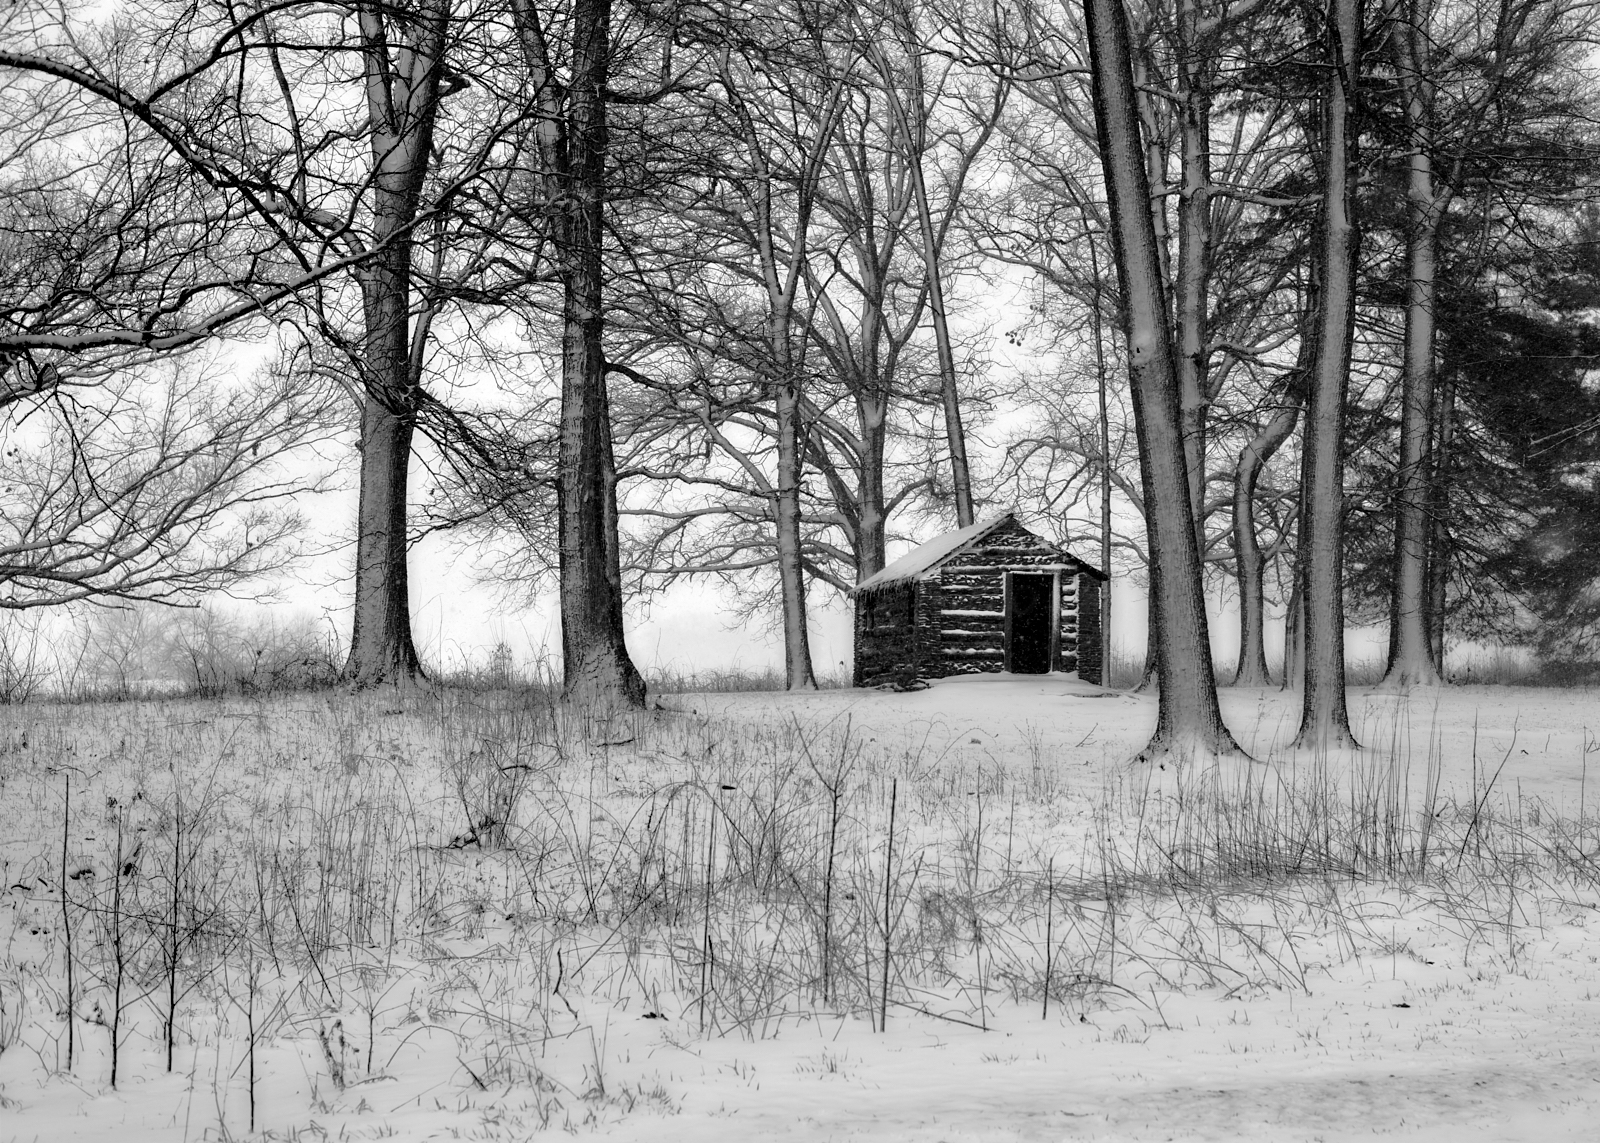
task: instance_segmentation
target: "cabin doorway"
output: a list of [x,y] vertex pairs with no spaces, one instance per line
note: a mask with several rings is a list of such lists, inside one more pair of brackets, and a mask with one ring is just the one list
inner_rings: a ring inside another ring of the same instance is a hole
[[1055,617],[1054,601],[1056,578],[1053,574],[1032,574],[1014,573],[1009,576],[1007,619],[1007,666],[1012,673],[1047,674],[1052,666],[1053,632]]

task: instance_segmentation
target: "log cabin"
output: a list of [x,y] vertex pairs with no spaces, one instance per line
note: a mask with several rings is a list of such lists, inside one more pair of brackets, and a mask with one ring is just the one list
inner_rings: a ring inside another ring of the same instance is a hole
[[1056,544],[1024,528],[1011,512],[936,537],[861,582],[854,590],[855,610],[854,686],[910,687],[925,680],[955,675],[1005,671],[1021,674],[1068,672],[1096,685],[1102,683],[1101,586],[1108,577]]

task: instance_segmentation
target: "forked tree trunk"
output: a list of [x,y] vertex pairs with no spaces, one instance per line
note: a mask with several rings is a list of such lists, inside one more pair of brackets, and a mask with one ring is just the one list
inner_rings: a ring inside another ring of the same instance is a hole
[[1455,386],[1452,374],[1447,370],[1443,375],[1436,401],[1436,434],[1433,452],[1432,485],[1430,497],[1429,605],[1430,643],[1434,662],[1443,668],[1446,606],[1450,563],[1449,502],[1450,471],[1449,466],[1454,430],[1455,408]]
[[[777,441],[777,480],[775,488],[776,544],[785,640],[786,683],[789,690],[816,690],[816,685],[810,649],[803,550],[801,486],[803,477],[802,425],[799,380],[792,354],[793,338],[786,310],[773,316],[773,344],[778,360],[779,375],[774,386]],[[792,294],[785,304],[792,304]]]
[[1294,430],[1299,418],[1302,386],[1299,377],[1293,374],[1286,380],[1283,403],[1259,433],[1242,449],[1234,474],[1233,526],[1236,569],[1240,597],[1241,631],[1239,654],[1233,685],[1257,687],[1271,684],[1265,657],[1265,604],[1264,581],[1266,560],[1257,538],[1254,513],[1257,485],[1262,469]]
[[1100,271],[1096,240],[1089,232],[1087,211],[1084,210],[1084,228],[1088,237],[1094,288],[1093,308],[1091,314],[1091,335],[1093,340],[1097,388],[1099,446],[1101,463],[1100,474],[1100,569],[1108,577],[1100,583],[1101,605],[1100,615],[1102,683],[1109,686],[1113,643],[1112,636],[1113,602],[1111,583],[1112,535],[1112,476],[1109,452],[1110,440],[1109,389],[1104,347],[1100,289]]
[[563,366],[558,477],[561,610],[565,699],[595,709],[641,707],[645,700],[645,685],[625,646],[611,426],[603,343],[604,314],[602,262],[607,135],[605,92],[609,72],[610,0],[574,0],[571,77],[568,95],[568,220],[557,243],[564,289]]
[[604,314],[603,242],[607,138],[605,91],[609,75],[610,0],[574,0],[570,25],[570,66],[556,67],[538,9],[528,0],[513,0],[518,41],[531,80],[541,192],[556,270],[563,287],[563,355],[557,479],[560,606],[562,622],[564,698],[582,707],[602,711],[640,707],[645,701],[645,685],[627,650],[624,636],[613,446],[603,342]]
[[921,254],[936,345],[947,446],[949,450],[953,496],[959,529],[975,523],[975,511],[952,341],[950,335],[942,275],[943,236],[933,217],[922,160],[927,144],[925,90],[921,46],[914,42],[909,4],[898,13],[907,52],[908,66],[916,103],[914,122],[893,90],[893,73],[880,53],[878,58],[885,88],[905,146],[905,164],[911,179],[921,242]]
[[1133,80],[1129,30],[1122,0],[1084,0],[1097,130],[1108,195],[1115,255],[1121,284],[1131,383],[1140,450],[1161,672],[1157,727],[1141,758],[1182,761],[1240,751],[1223,724],[1218,707],[1181,423],[1178,385],[1140,131],[1138,97]]
[[[1171,279],[1171,227],[1168,214],[1167,173],[1168,156],[1159,134],[1148,68],[1144,59],[1131,56],[1139,114],[1144,136],[1143,156],[1147,179],[1151,187],[1159,187],[1162,192],[1149,195],[1153,239],[1162,286]],[[1144,693],[1158,688],[1160,675],[1160,620],[1154,552],[1148,551],[1150,563],[1147,569],[1147,641],[1140,677],[1134,688],[1135,693]],[[1144,489],[1146,525],[1149,529],[1152,509],[1149,488]],[[1165,321],[1166,294],[1162,290],[1163,321]],[[1118,3],[1125,21],[1127,12]]]
[[[786,685],[791,691],[816,689],[809,639],[804,552],[802,489],[805,454],[805,427],[803,423],[802,361],[797,351],[795,305],[804,276],[809,227],[825,155],[839,118],[843,84],[835,81],[820,112],[816,135],[807,151],[802,145],[798,172],[788,177],[772,170],[762,134],[740,94],[725,59],[721,80],[743,129],[757,189],[749,195],[750,224],[758,250],[758,266],[767,295],[768,380],[773,401],[777,450],[776,480],[770,491],[774,523],[785,648]],[[791,176],[797,197],[794,215],[782,223],[773,216],[779,185],[788,186]]]
[[[803,268],[815,176],[802,190],[798,219],[791,228],[788,265],[780,265],[777,244],[779,228],[772,217],[770,196],[762,201],[761,222],[765,238],[761,245],[761,270],[767,286],[769,311],[767,323],[773,375],[771,381],[774,406],[777,461],[776,480],[771,492],[784,641],[786,687],[790,690],[816,690],[810,646],[804,555],[802,488],[805,458],[801,369],[795,351],[794,309]],[[749,145],[755,149],[760,144],[752,128]],[[816,143],[819,154],[826,146],[826,136]],[[770,188],[771,171],[762,170]]]
[[1186,460],[1196,535],[1201,558],[1206,554],[1205,515],[1208,393],[1207,302],[1212,260],[1210,129],[1210,69],[1213,65],[1202,39],[1198,0],[1179,0],[1177,30],[1179,50],[1177,63],[1180,158],[1180,178],[1178,204],[1178,249],[1175,307],[1178,381]]
[[1437,685],[1441,679],[1430,636],[1429,521],[1432,458],[1429,450],[1434,429],[1435,315],[1439,223],[1447,196],[1436,192],[1431,150],[1433,95],[1426,67],[1429,0],[1416,0],[1405,6],[1407,18],[1396,22],[1391,31],[1400,82],[1404,120],[1409,135],[1406,256],[1407,276],[1400,453],[1394,509],[1395,527],[1394,579],[1391,598],[1388,662],[1384,682],[1392,686]]
[[1346,705],[1343,601],[1342,597],[1343,433],[1353,325],[1355,274],[1359,243],[1356,210],[1354,104],[1362,25],[1361,0],[1328,0],[1325,30],[1327,78],[1323,99],[1321,195],[1318,232],[1320,281],[1315,319],[1315,362],[1310,378],[1303,453],[1298,572],[1302,586],[1304,645],[1304,680],[1301,723],[1295,745],[1316,750],[1355,746]]
[[[912,5],[902,0],[895,6],[892,18],[906,58],[906,77],[913,106],[899,97],[895,72],[881,49],[870,49],[903,151],[906,172],[909,177],[919,230],[920,250],[940,375],[942,402],[957,526],[963,528],[975,523],[975,509],[957,376],[944,289],[942,260],[944,242],[950,220],[948,214],[942,224],[934,218],[922,160],[928,148],[927,86],[923,63],[923,46],[917,38]],[[1005,99],[1004,87],[995,102],[993,117],[984,123],[974,147],[964,151],[952,192],[957,199],[972,163],[992,133]]]
[[411,236],[429,166],[438,102],[448,10],[442,2],[428,3],[404,25],[367,6],[359,14],[368,109],[373,197],[372,259],[359,270],[365,328],[359,367],[363,398],[354,616],[350,651],[344,667],[344,675],[362,687],[420,673],[411,627],[407,566],[407,490],[410,455],[421,391],[421,346],[412,343],[427,336],[425,325],[413,330],[411,319]]

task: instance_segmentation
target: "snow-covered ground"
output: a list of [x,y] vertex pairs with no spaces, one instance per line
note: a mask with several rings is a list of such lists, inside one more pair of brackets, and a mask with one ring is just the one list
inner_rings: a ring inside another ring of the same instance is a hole
[[[1298,716],[1296,697],[1276,691],[1224,691],[1224,716],[1258,763],[1177,787],[1128,764],[1154,725],[1154,701],[1049,677],[949,680],[917,693],[669,695],[655,718],[582,730],[495,697],[342,695],[10,709],[0,730],[0,1141],[247,1138],[253,1088],[257,1132],[276,1139],[522,1139],[544,1128],[636,1140],[1405,1139],[1593,1139],[1600,1102],[1600,840],[1587,775],[1594,693],[1499,687],[1350,695],[1361,754],[1322,759],[1284,753]],[[74,937],[74,1067],[65,1073],[65,930]],[[880,1029],[886,908],[891,921],[887,1030]],[[174,1069],[166,1071],[164,1024],[176,980]],[[119,1084],[110,1088],[110,1024],[120,1029]]]
[[[939,756],[954,754],[971,763],[987,756],[1012,769],[1045,755],[1055,761],[1115,771],[1139,751],[1153,730],[1157,700],[1151,695],[1106,690],[1063,676],[982,675],[936,681],[926,690],[901,693],[847,690],[808,695],[768,692],[667,697],[669,706],[746,720],[852,723],[857,734],[894,739]],[[1585,749],[1600,768],[1600,703],[1594,690],[1472,686],[1419,690],[1406,695],[1374,688],[1351,689],[1348,700],[1352,727],[1369,756],[1415,759],[1414,777],[1423,777],[1430,742],[1436,743],[1442,766],[1442,787],[1470,793],[1477,767],[1506,765],[1497,784],[1521,785],[1524,796],[1571,800],[1574,814],[1585,773]],[[1258,758],[1304,766],[1306,758],[1289,758],[1286,748],[1298,730],[1300,695],[1277,689],[1222,689],[1219,696],[1224,718],[1240,745]]]

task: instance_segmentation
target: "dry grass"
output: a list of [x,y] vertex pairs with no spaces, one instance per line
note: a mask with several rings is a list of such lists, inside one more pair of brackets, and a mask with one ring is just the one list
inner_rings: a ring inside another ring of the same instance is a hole
[[243,1085],[262,1046],[297,1039],[314,1044],[325,1092],[383,1077],[423,1027],[449,1029],[459,1086],[523,1091],[531,1127],[599,1123],[641,1105],[670,1110],[670,1093],[609,1088],[585,1013],[595,1003],[664,1015],[692,1035],[764,1037],[817,1010],[856,1013],[878,1024],[916,1014],[987,1027],[1001,1010],[1093,1006],[1155,990],[1307,988],[1312,965],[1395,945],[1397,917],[1508,950],[1555,909],[1600,900],[1597,822],[1498,789],[1494,759],[1482,759],[1470,800],[1439,795],[1437,744],[1415,760],[1396,746],[1345,769],[1325,759],[1193,776],[1161,793],[1139,771],[1109,770],[1097,789],[1071,786],[1062,759],[986,765],[928,755],[913,744],[862,741],[847,724],[751,723],[663,714],[581,725],[552,701],[549,687],[17,708],[0,752],[0,812],[11,827],[0,863],[15,906],[0,961],[0,1051],[33,1053],[41,1070],[106,1085],[114,1062],[160,1068],[170,1038],[180,1053],[213,1052],[219,1085]]

